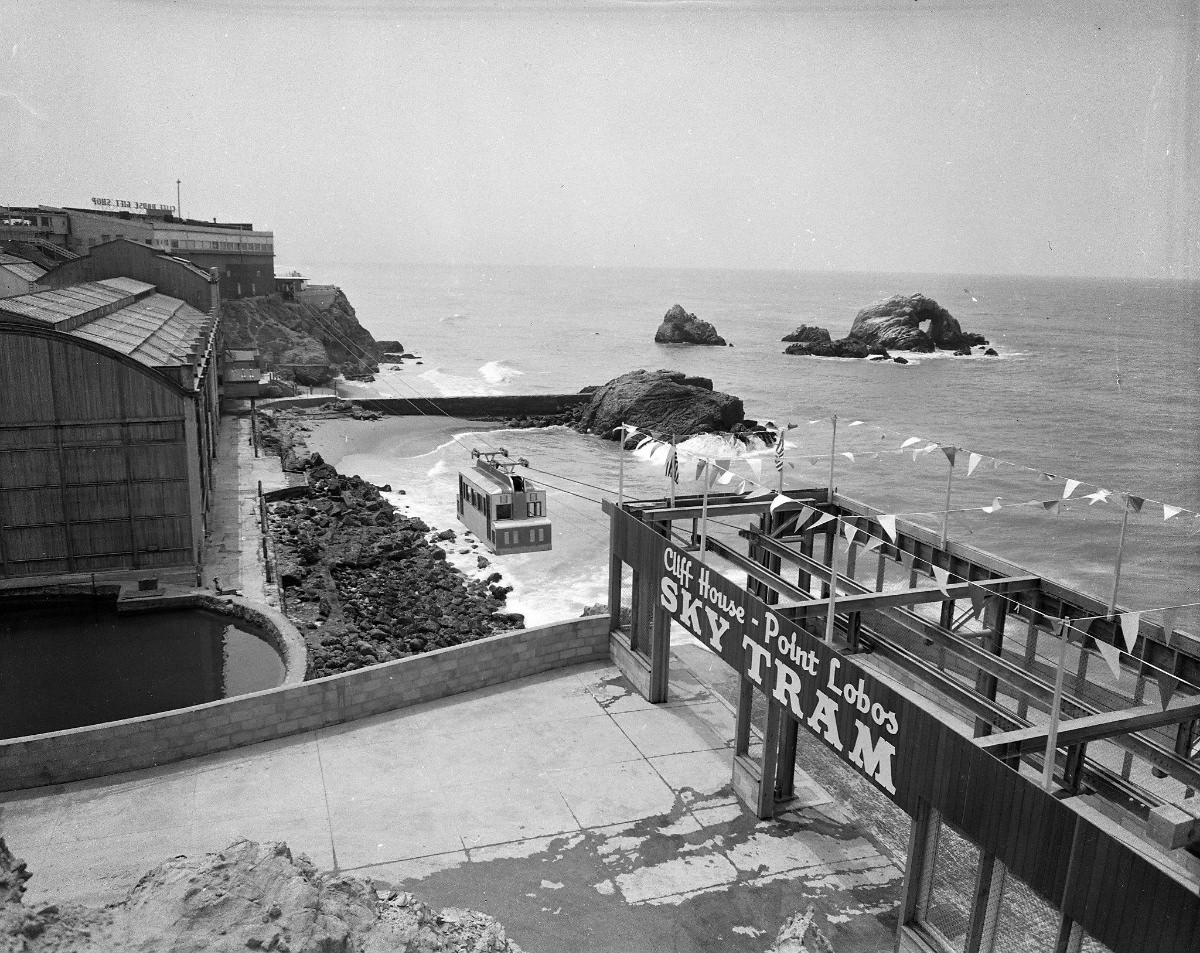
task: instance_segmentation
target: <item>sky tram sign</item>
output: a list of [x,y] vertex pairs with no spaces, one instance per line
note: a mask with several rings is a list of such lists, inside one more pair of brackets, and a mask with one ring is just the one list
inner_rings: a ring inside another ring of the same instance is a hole
[[853,662],[772,609],[767,604],[624,513],[639,530],[639,550],[650,556],[644,547],[657,548],[657,603],[662,610],[788,711],[812,733],[890,797],[905,807],[910,799],[903,793],[907,747],[903,710],[909,705],[904,698]]

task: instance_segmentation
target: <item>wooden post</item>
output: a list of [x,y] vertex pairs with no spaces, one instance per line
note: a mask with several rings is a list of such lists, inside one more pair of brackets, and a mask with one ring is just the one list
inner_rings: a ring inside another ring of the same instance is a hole
[[841,522],[840,517],[835,520],[834,530],[831,535],[834,545],[830,547],[830,579],[825,638],[825,643],[833,645],[835,626],[836,591],[838,579],[836,563],[836,541]]
[[709,499],[709,472],[711,465],[710,461],[705,467],[700,531],[699,552],[699,560],[702,565],[705,561],[705,557],[707,537],[707,518]]
[[785,446],[785,430],[780,430],[777,437],[778,443],[776,454],[778,481],[777,492],[782,493],[783,487],[783,468],[782,457]]
[[829,471],[828,494],[828,503],[833,504],[834,488],[834,480],[836,447],[837,415],[832,416],[832,430]]
[[624,459],[626,435],[625,424],[621,423],[621,431],[619,455],[619,471],[618,494],[617,505],[619,509],[623,504],[624,468]]
[[1107,610],[1107,618],[1111,620],[1114,614],[1120,578],[1123,549],[1125,539],[1129,509],[1128,497],[1126,495],[1115,564],[1113,586]]
[[669,476],[670,484],[669,491],[670,497],[670,506],[674,509],[676,501],[676,476],[679,464],[676,445],[676,436],[672,433],[671,440],[669,462],[672,462],[671,471]]
[[[945,505],[942,517],[940,539],[940,546],[944,548],[947,542],[948,518],[951,503],[952,485],[954,469],[954,458],[953,454],[947,454],[947,458],[949,463]],[[948,448],[952,451],[956,448]]]
[[1055,753],[1063,690],[1067,644],[1070,624],[1060,617],[1059,624],[1060,651],[1051,709],[1049,715],[1047,742],[1043,772],[1043,785],[1047,792],[1053,792],[1053,776],[1055,764]]

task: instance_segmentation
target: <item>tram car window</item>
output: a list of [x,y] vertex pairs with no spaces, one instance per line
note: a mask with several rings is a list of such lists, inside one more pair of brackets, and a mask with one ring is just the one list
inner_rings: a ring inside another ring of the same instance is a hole
[[531,481],[514,472],[517,465],[529,465],[525,460],[510,461],[506,451],[474,452],[475,464],[470,471],[459,471],[458,519],[497,555],[516,553],[548,551],[552,549],[552,523],[546,515],[546,493]]

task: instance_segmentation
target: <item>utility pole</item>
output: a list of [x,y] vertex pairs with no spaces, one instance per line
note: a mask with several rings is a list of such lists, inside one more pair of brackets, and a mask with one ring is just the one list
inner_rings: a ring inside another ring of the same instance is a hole
[[182,217],[180,193],[181,180],[177,179],[177,197],[176,216],[181,219]]

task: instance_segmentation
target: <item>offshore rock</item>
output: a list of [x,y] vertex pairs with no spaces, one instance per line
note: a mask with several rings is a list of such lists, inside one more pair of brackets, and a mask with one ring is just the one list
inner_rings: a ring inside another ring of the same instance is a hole
[[[467,950],[482,953],[520,953],[499,922],[480,912],[450,908],[437,912],[410,894],[351,876],[321,874],[304,855],[294,856],[285,843],[262,844],[240,839],[221,852],[195,857],[175,857],[149,871],[120,902],[99,909],[70,904],[52,904],[27,909],[18,896],[0,896],[0,949],[36,953],[67,950],[82,953],[114,953],[131,950],[166,950],[182,953],[285,950],[295,953],[447,953]],[[0,879],[5,876],[5,850],[0,845]]]
[[863,342],[849,337],[835,341],[790,344],[785,350],[784,354],[791,355],[846,358],[865,358],[871,353],[871,348]]
[[[848,336],[870,346],[930,353],[937,348],[952,350],[988,343],[981,335],[963,332],[959,323],[949,312],[935,301],[920,294],[908,295],[896,295],[861,310],[856,316]],[[928,321],[928,332],[920,327]]]
[[832,344],[830,332],[824,328],[813,326],[801,325],[792,332],[782,338],[783,342],[799,343],[812,345],[817,344]]
[[258,349],[265,361],[292,375],[298,384],[314,386],[330,383],[339,373],[349,377],[361,377],[378,371],[378,346],[370,333],[359,324],[354,309],[339,288],[306,299],[303,292],[297,301],[285,301],[280,294],[222,301],[222,329],[227,348]]
[[712,381],[705,378],[689,377],[681,372],[668,370],[648,371],[640,369],[611,380],[595,391],[580,420],[579,431],[590,432],[606,439],[618,439],[615,431],[622,423],[676,435],[681,437],[702,433],[731,431],[745,420],[742,399],[713,390]]
[[693,344],[713,346],[725,346],[727,342],[719,335],[711,323],[698,319],[696,315],[687,313],[678,303],[669,309],[657,330],[654,339],[656,343]]

